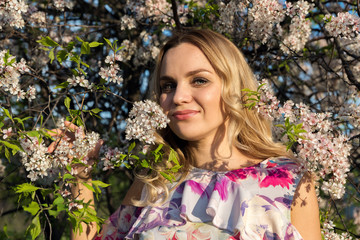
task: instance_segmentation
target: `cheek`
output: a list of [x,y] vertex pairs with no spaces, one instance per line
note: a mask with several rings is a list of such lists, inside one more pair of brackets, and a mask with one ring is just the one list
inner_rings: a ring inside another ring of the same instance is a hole
[[170,109],[167,108],[169,108],[168,104],[169,106],[168,102],[168,98],[166,94],[161,94],[159,100],[159,104],[164,111],[166,112]]

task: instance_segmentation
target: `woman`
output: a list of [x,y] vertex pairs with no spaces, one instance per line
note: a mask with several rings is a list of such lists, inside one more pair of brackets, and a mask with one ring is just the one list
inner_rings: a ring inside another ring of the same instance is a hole
[[[177,151],[182,167],[179,181],[171,184],[158,174],[150,176],[139,174],[127,194],[122,205],[109,219],[97,239],[122,239],[126,238],[147,239],[321,239],[317,200],[313,184],[308,173],[303,173],[298,163],[282,145],[273,142],[271,134],[271,124],[260,116],[257,111],[244,109],[244,94],[240,90],[246,88],[257,89],[256,80],[239,50],[226,38],[209,30],[191,30],[174,35],[165,45],[160,52],[154,76],[154,91],[158,102],[170,119],[169,127],[159,135],[158,142],[168,144]],[[73,237],[77,239],[90,239],[95,233],[94,226],[89,225],[81,236]],[[86,201],[92,198],[92,193],[80,186],[81,192]]]

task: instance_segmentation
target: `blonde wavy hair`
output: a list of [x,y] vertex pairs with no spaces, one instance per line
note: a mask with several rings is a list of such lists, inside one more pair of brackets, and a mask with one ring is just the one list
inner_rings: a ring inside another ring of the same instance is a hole
[[[253,158],[265,160],[270,157],[285,156],[292,157],[291,152],[286,151],[285,146],[279,143],[274,142],[272,135],[272,124],[269,120],[265,119],[255,110],[250,110],[244,107],[244,103],[246,100],[246,93],[240,90],[247,88],[256,91],[258,84],[253,73],[247,63],[243,55],[235,45],[229,40],[223,36],[210,30],[200,29],[191,29],[176,33],[165,43],[158,56],[155,70],[153,76],[153,80],[152,90],[155,100],[159,103],[160,89],[159,81],[163,58],[167,51],[183,43],[189,43],[199,48],[209,61],[217,74],[222,80],[221,96],[229,121],[228,130],[228,136],[229,142],[235,146],[245,155]],[[163,160],[164,164],[155,166],[158,171],[144,172],[135,174],[138,178],[145,183],[145,195],[141,201],[134,201],[133,203],[141,206],[152,204],[159,199],[159,193],[161,192],[161,200],[166,201],[170,191],[167,186],[168,181],[160,175],[159,171],[163,169],[170,164]],[[187,147],[187,142],[177,137],[169,127],[158,133],[157,142],[166,144],[172,148],[177,152],[179,161],[183,166],[179,172],[179,183],[184,179],[194,161],[191,153]],[[167,157],[165,153],[164,159]]]

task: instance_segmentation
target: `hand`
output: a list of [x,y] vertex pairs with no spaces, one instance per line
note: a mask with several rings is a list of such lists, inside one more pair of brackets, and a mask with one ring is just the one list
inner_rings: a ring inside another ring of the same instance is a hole
[[[65,121],[65,129],[52,129],[49,134],[57,139],[49,145],[48,150],[49,153],[53,153],[61,142],[62,141],[68,141],[68,147],[71,148],[73,147],[73,143],[75,140],[76,136],[80,136],[80,138],[84,138],[85,134],[81,127],[79,127],[69,121]],[[100,148],[104,142],[101,138],[96,144],[94,148],[89,152],[85,158],[87,159],[87,163],[90,167],[84,166],[81,164],[72,164],[72,174],[79,179],[87,180],[91,177],[90,172],[91,166],[94,162],[94,159],[98,158]],[[75,156],[67,156],[70,160]]]

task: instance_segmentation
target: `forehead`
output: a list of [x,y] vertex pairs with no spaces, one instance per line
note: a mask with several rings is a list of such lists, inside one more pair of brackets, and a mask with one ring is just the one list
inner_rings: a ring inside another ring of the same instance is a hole
[[196,46],[192,44],[188,43],[182,43],[174,47],[169,49],[165,54],[162,61],[160,71],[160,76],[170,74],[175,74],[184,73],[187,71],[194,71],[198,69],[198,68],[202,68],[206,69],[211,72],[215,72],[213,68],[209,61],[202,51]]

